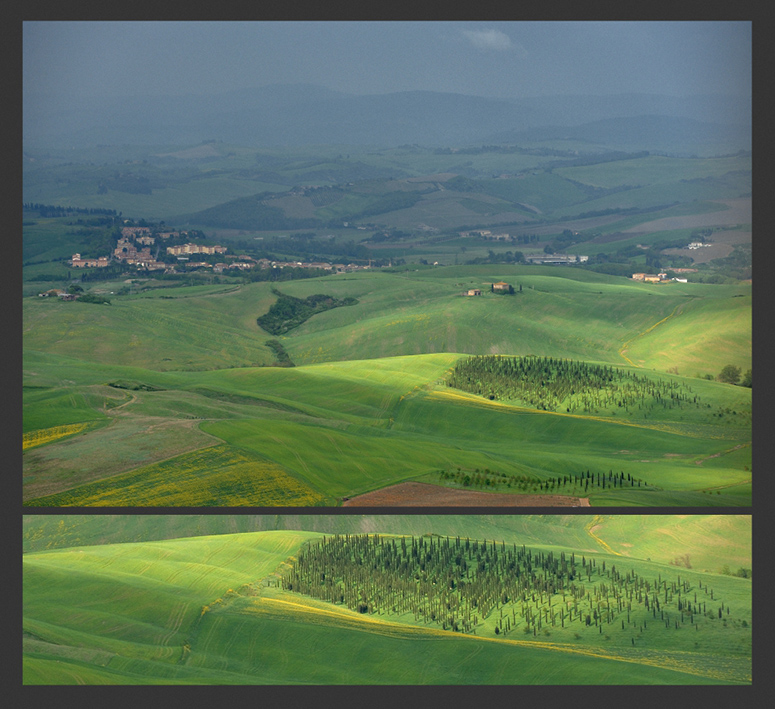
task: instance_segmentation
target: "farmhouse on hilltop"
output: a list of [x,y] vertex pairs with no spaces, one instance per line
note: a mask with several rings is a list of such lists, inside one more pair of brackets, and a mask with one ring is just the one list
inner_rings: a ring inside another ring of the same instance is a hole
[[632,280],[647,282],[661,282],[667,279],[667,273],[652,274],[638,273],[634,273],[632,276]]
[[492,288],[493,292],[509,292],[511,288],[510,284],[503,282],[499,282],[492,284]]

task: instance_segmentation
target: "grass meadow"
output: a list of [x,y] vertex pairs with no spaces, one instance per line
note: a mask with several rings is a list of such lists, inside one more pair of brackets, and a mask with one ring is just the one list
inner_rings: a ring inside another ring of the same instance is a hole
[[[569,473],[617,471],[648,482],[648,490],[622,488],[590,494],[591,504],[634,504],[655,494],[684,493],[697,504],[736,504],[741,500],[729,498],[727,489],[750,481],[749,417],[742,401],[728,398],[745,390],[703,381],[696,389],[707,406],[660,418],[627,417],[612,411],[593,415],[538,411],[453,390],[439,382],[459,355],[445,354],[323,364],[292,368],[244,368],[200,373],[159,373],[139,380],[160,391],[102,389],[128,396],[125,403],[114,408],[110,424],[30,450],[25,471],[30,504],[73,505],[236,504],[301,505],[332,501],[433,474],[439,469],[490,470],[542,480]],[[123,471],[108,465],[113,474],[103,479],[108,456],[122,452]],[[734,404],[740,412],[718,420],[716,411]],[[308,493],[281,494],[293,481]],[[180,451],[182,433],[186,436],[193,451]],[[100,465],[91,466],[88,459],[101,454]],[[194,462],[204,454],[207,464]]]
[[[751,682],[751,581],[701,568],[713,558],[705,551],[711,543],[720,549],[719,563],[750,568],[750,516],[477,516],[212,516],[26,516],[24,520],[24,684],[746,684]],[[334,533],[366,532],[392,535],[437,534],[487,539],[528,546],[543,553],[574,553],[626,572],[681,582],[704,598],[709,588],[731,613],[723,619],[704,617],[698,628],[649,623],[633,644],[617,622],[604,629],[554,626],[535,637],[519,631],[501,637],[493,632],[497,611],[481,619],[475,635],[447,631],[404,613],[362,613],[280,588],[277,576],[294,564],[302,544]],[[234,531],[251,526],[264,531]]]
[[[587,495],[593,505],[672,504],[713,506],[749,504],[751,477],[751,389],[706,380],[727,364],[750,369],[751,313],[750,287],[683,284],[655,287],[591,273],[538,267],[466,266],[397,274],[368,272],[282,283],[281,291],[300,299],[317,293],[358,298],[358,305],[321,312],[279,338],[296,367],[272,367],[275,356],[256,320],[275,300],[268,283],[176,288],[168,299],[139,294],[114,298],[112,306],[24,299],[24,497],[30,504],[202,505],[221,504],[290,505],[325,504],[407,480],[429,480],[441,470],[491,470],[541,481],[564,474],[622,472],[649,483],[647,489],[594,490]],[[641,376],[680,385],[700,402],[678,407],[539,411],[516,401],[492,401],[446,387],[445,375],[459,358],[474,353],[565,358],[621,367]],[[462,288],[481,287],[501,279],[523,288],[513,296],[462,297]],[[205,466],[190,465],[187,457],[216,446],[254,462],[237,464],[217,456]],[[154,501],[155,479],[177,465],[181,475]],[[300,487],[292,495],[280,492],[287,485]]]

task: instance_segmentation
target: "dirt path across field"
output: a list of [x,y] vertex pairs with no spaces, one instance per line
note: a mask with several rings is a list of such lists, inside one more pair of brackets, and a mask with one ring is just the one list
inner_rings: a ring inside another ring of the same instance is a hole
[[704,457],[698,460],[694,461],[696,465],[700,465],[707,460],[725,455],[741,448],[751,445],[748,441],[747,443],[739,444],[733,447],[723,451],[710,455]]
[[342,504],[348,507],[477,507],[589,507],[589,499],[558,495],[539,495],[496,493],[460,490],[425,483],[405,482],[344,500]]

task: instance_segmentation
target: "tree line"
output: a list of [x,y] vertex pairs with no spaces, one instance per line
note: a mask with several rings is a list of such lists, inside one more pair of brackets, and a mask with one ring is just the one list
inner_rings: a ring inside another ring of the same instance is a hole
[[589,470],[561,475],[543,479],[533,476],[508,474],[488,469],[470,471],[457,468],[457,470],[439,470],[437,474],[440,481],[451,483],[465,487],[474,487],[496,491],[509,490],[526,493],[579,495],[597,490],[624,488],[659,489],[650,485],[644,480],[623,472],[615,473],[610,469],[607,474],[601,472],[593,473]]
[[40,203],[23,203],[23,211],[35,211],[39,213],[41,217],[64,217],[74,214],[97,215],[120,216],[121,214],[112,209],[98,208],[82,208],[69,206],[47,205]]
[[273,287],[272,291],[277,297],[277,301],[273,303],[268,312],[257,319],[257,324],[266,331],[274,335],[281,335],[300,325],[315,314],[338,307],[358,304],[358,299],[350,297],[339,299],[323,294],[315,294],[303,299],[293,297],[282,293]]

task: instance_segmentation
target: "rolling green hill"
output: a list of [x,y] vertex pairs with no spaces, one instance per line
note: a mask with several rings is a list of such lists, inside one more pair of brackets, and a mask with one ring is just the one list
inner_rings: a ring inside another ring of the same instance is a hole
[[[699,158],[614,152],[599,144],[573,140],[553,140],[525,147],[506,145],[464,149],[401,148],[370,150],[329,146],[291,150],[261,150],[223,143],[193,146],[187,149],[153,147],[129,149],[133,160],[120,160],[110,148],[68,151],[65,160],[53,151],[24,161],[24,201],[112,209],[137,216],[173,221],[186,213],[190,222],[217,228],[293,228],[334,221],[390,222],[400,227],[424,222],[440,228],[455,228],[462,224],[516,222],[621,207],[650,207],[682,201],[736,197],[750,190],[751,155]],[[288,196],[290,186],[323,186],[324,192]],[[443,187],[444,180],[454,176],[448,188]]]
[[[593,414],[540,411],[459,392],[440,382],[459,355],[447,354],[333,363],[292,368],[246,368],[197,373],[106,370],[124,381],[136,381],[134,390],[97,385],[99,371],[89,370],[93,383],[82,386],[110,423],[36,446],[33,429],[25,469],[28,504],[103,505],[218,504],[217,498],[201,498],[202,486],[234,486],[242,492],[228,496],[228,504],[313,504],[311,500],[348,497],[404,480],[423,479],[439,484],[439,469],[490,469],[543,481],[560,474],[616,470],[646,481],[648,487],[593,490],[589,494],[592,504],[650,504],[651,497],[680,492],[693,504],[737,504],[732,489],[750,482],[750,416],[743,389],[701,380],[689,384],[704,405],[642,416],[603,411]],[[294,483],[309,492],[283,501],[249,481],[262,470],[264,480],[272,468],[279,477],[269,488],[286,489]],[[716,414],[732,404],[737,410],[721,421]],[[181,452],[180,432],[186,431],[189,452]],[[535,484],[512,492],[536,492]],[[706,494],[725,487],[723,496]],[[74,408],[74,419],[84,417]]]
[[[703,366],[686,374],[716,373],[727,363],[750,368],[750,287],[675,283],[662,287],[584,271],[564,271],[547,267],[503,266],[454,266],[410,273],[364,272],[289,282],[282,285],[282,293],[301,299],[321,292],[339,299],[354,297],[360,302],[356,307],[334,309],[310,319],[282,341],[295,364],[438,352],[532,354],[627,364],[619,351],[636,340],[642,365],[662,371],[678,366]],[[115,297],[110,308],[97,308],[88,304],[51,302],[47,299],[24,299],[24,349],[59,354],[95,362],[139,366],[151,369],[208,369],[269,364],[274,356],[264,342],[271,334],[259,329],[255,317],[265,314],[276,299],[269,283],[252,283],[237,288],[220,286],[177,288],[164,300],[140,295]],[[461,298],[463,288],[484,287],[504,279],[524,289],[513,297]],[[661,351],[666,325],[679,327],[667,353]],[[707,347],[709,339],[723,349]]]
[[432,530],[438,534],[504,540],[508,543],[549,544],[589,552],[604,551],[611,554],[669,564],[679,555],[689,555],[690,566],[698,571],[720,573],[726,564],[733,572],[740,567],[751,568],[751,518],[746,515],[597,515],[561,514],[542,515],[480,514],[409,515],[337,514],[283,514],[272,515],[198,515],[194,514],[154,515],[69,514],[23,515],[23,553],[70,547],[155,541],[179,538],[264,531],[301,530],[326,534],[398,533],[420,535]]
[[[350,517],[188,518],[184,520],[164,517],[112,518],[111,531],[97,518],[26,517],[24,534],[39,547],[57,545],[74,531],[93,544],[24,554],[24,683],[31,684],[680,684],[751,683],[751,580],[690,569],[669,563],[706,545],[712,534],[727,550],[725,559],[744,566],[750,563],[750,517],[596,517],[399,517]],[[682,584],[688,600],[695,593],[730,610],[722,620],[713,614],[698,616],[696,626],[668,627],[650,621],[630,643],[631,632],[621,630],[619,619],[607,626],[553,625],[535,637],[521,631],[494,635],[497,609],[481,618],[477,634],[449,632],[404,613],[362,613],[280,588],[279,577],[294,565],[302,544],[323,538],[315,526],[327,534],[363,531],[403,535],[446,534],[530,547],[540,554],[581,554],[599,570],[614,564],[620,572]],[[185,534],[182,538],[105,544],[104,533],[116,536],[116,529],[128,537]],[[279,531],[232,533],[248,521],[248,526],[286,528]],[[216,530],[217,536],[187,536]],[[661,553],[651,560],[657,538]]]
[[[165,299],[135,295],[116,297],[110,307],[27,298],[24,306],[25,500],[28,504],[335,505],[337,500],[412,479],[454,486],[441,472],[489,470],[530,481],[525,487],[488,487],[496,492],[542,493],[558,476],[615,473],[644,482],[642,488],[556,489],[556,493],[589,498],[591,504],[732,505],[750,502],[750,389],[695,378],[719,372],[726,363],[750,369],[750,287],[681,284],[653,287],[610,276],[537,267],[458,266],[408,273],[367,272],[284,283],[282,293],[303,300],[319,293],[355,304],[318,313],[278,338],[295,368],[270,367],[276,356],[256,320],[277,300],[269,283],[181,288]],[[688,405],[648,408],[538,411],[521,401],[495,401],[449,388],[446,373],[465,354],[535,355],[607,364],[681,388],[695,399]],[[523,289],[510,297],[487,293],[487,284],[504,279]],[[460,293],[468,287],[483,287],[484,296],[466,299]],[[275,495],[281,488],[298,490],[292,495]],[[152,483],[160,476],[173,488]]]

